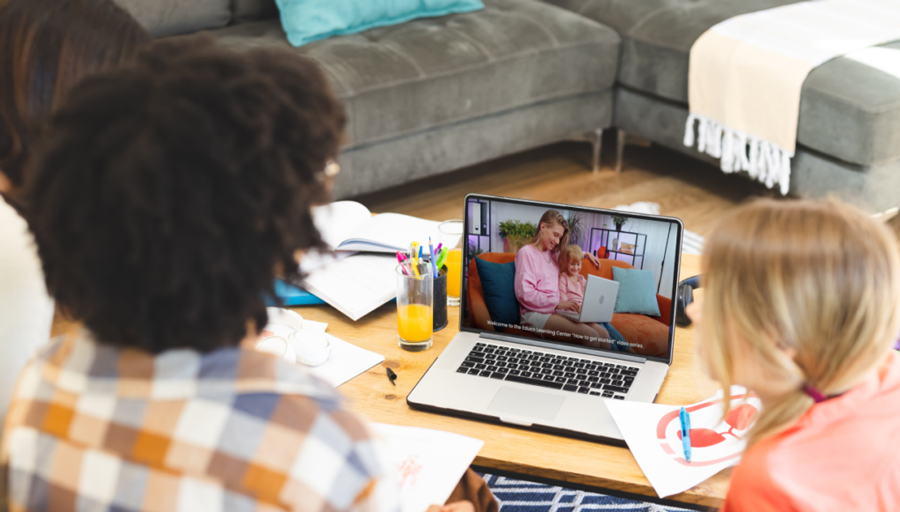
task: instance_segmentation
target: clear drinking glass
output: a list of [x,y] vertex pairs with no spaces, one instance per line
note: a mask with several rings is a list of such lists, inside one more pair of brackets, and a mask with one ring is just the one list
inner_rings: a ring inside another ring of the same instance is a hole
[[396,266],[397,282],[397,299],[398,329],[399,347],[409,351],[423,351],[429,349],[433,342],[433,275],[428,264],[420,263],[418,267],[419,271],[418,275],[407,275],[401,265]]
[[441,243],[450,250],[444,263],[447,267],[447,288],[448,304],[451,306],[459,306],[461,293],[462,279],[462,248],[464,229],[464,224],[462,220],[449,220],[439,224],[439,230],[441,234]]

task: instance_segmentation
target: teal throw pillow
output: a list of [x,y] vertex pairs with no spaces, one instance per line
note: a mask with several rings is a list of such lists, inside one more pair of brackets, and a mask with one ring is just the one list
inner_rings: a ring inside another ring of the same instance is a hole
[[656,286],[653,272],[649,270],[627,269],[613,266],[613,280],[620,283],[614,313],[629,313],[642,314],[656,317],[660,316],[656,293]]
[[515,261],[503,264],[489,262],[476,257],[475,259],[478,275],[481,281],[483,296],[489,313],[493,322],[506,325],[495,326],[495,330],[501,331],[507,326],[518,325],[520,317],[519,304],[515,296],[514,282],[515,274]]
[[315,41],[337,35],[353,34],[377,27],[399,24],[416,18],[442,16],[448,14],[474,11],[485,8],[482,0],[276,0],[280,12],[281,22],[290,43],[296,47]]

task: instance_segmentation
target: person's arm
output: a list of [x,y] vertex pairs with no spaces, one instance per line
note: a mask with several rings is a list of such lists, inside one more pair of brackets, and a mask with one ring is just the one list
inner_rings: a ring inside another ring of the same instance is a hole
[[539,276],[541,275],[540,268],[539,254],[523,247],[516,256],[516,268],[514,288],[516,297],[520,304],[528,310],[540,313],[553,313],[558,303],[558,286],[556,290],[538,289]]
[[592,254],[590,253],[585,253],[585,257],[587,257],[599,270],[600,266],[600,263],[598,258]]
[[559,301],[564,302],[569,300],[568,295],[568,288],[567,283],[568,277],[565,273],[561,273],[559,279]]

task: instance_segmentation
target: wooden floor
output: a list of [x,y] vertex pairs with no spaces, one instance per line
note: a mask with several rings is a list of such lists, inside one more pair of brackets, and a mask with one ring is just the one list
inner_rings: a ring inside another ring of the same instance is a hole
[[409,214],[434,220],[461,219],[463,200],[467,193],[480,193],[605,208],[642,201],[659,202],[661,214],[681,218],[687,229],[705,236],[722,215],[752,197],[775,195],[762,185],[742,177],[726,175],[716,168],[683,155],[657,146],[646,147],[630,146],[626,149],[624,170],[617,174],[613,169],[613,150],[608,144],[604,149],[603,170],[595,174],[590,171],[590,146],[584,143],[566,142],[507,157],[468,168],[356,198],[374,212],[392,212]]

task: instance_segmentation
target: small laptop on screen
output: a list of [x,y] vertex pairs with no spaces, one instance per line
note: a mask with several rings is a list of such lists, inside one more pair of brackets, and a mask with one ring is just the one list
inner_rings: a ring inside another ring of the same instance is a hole
[[[606,399],[654,402],[673,360],[675,297],[681,259],[683,223],[674,218],[474,194],[465,197],[465,230],[459,331],[406,398],[409,405],[417,409],[459,416],[624,446],[623,437],[606,407]],[[558,315],[559,251],[572,244],[580,246],[586,254],[602,254],[598,265],[586,258],[583,265],[589,275],[583,310],[593,309],[587,301],[599,303],[601,294],[607,311],[612,311],[625,293],[630,298],[617,311],[588,324]],[[507,240],[499,226],[511,220],[536,226],[534,237],[524,241]],[[615,292],[603,288],[608,280],[619,286]],[[577,222],[578,232],[569,232],[568,222]],[[612,217],[626,216],[626,222],[616,224]],[[627,252],[616,250],[626,243],[632,245]],[[629,304],[639,304],[638,310],[628,311]],[[479,211],[478,219],[468,218]]]
[[603,323],[612,321],[619,285],[616,281],[602,278],[591,274],[587,278],[586,286],[580,312],[558,308],[555,313],[574,322],[585,323]]

